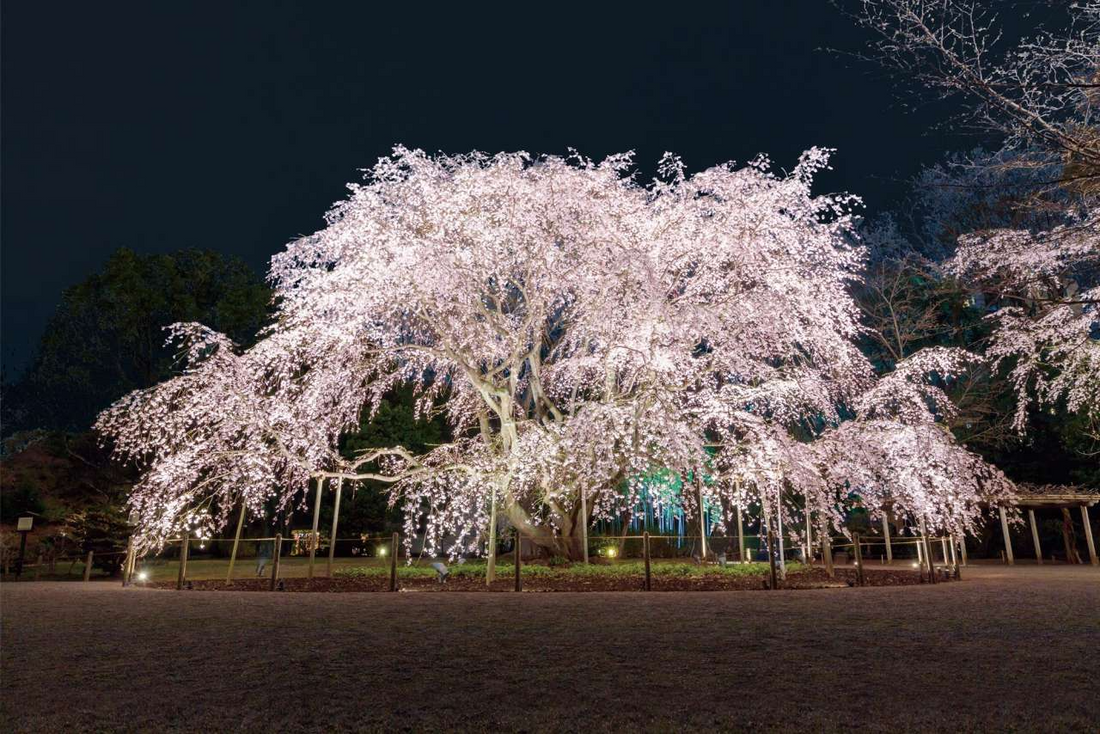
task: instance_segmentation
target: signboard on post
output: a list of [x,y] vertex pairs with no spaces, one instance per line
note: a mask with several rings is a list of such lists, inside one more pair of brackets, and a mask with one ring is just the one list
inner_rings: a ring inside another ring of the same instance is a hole
[[33,524],[33,517],[27,516],[18,518],[17,527],[17,532],[28,532],[32,530]]

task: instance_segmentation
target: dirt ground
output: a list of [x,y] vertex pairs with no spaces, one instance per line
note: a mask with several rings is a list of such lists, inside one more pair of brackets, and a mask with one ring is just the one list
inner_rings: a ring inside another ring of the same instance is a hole
[[971,567],[960,584],[765,592],[450,594],[182,592],[123,588],[117,583],[6,583],[0,586],[0,728],[6,731],[164,730],[566,731],[805,730],[901,732],[919,730],[1095,730],[1100,719],[1100,569],[1088,567]]

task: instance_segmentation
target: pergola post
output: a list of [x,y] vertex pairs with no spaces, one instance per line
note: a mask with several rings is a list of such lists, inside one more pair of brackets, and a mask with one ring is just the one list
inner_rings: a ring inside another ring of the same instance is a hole
[[1006,557],[1006,561],[1008,565],[1014,565],[1014,558],[1011,544],[1011,540],[1006,512],[1003,506],[998,509],[1003,533]]
[[881,522],[885,543],[885,551],[887,564],[892,564],[893,557],[888,518],[884,511]]
[[334,505],[333,518],[330,537],[330,544],[327,567],[327,575],[331,578],[333,574],[334,555],[341,500],[343,477],[340,477],[337,484]]
[[308,571],[308,578],[312,579],[314,575],[315,556],[318,543],[318,531],[320,506],[324,481],[324,477],[320,475],[317,479],[317,487],[315,497],[315,504],[313,518]]
[[1091,565],[1100,565],[1090,523],[1087,504],[1081,504],[1080,508]]
[[1032,508],[1028,508],[1028,514],[1035,552],[1037,563],[1042,566],[1043,561],[1042,554],[1034,509]]

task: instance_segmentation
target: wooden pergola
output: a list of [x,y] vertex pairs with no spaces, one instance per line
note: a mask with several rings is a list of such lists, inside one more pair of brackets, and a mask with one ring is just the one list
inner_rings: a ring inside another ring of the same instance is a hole
[[[1100,565],[1090,523],[1088,508],[1100,502],[1100,490],[1072,485],[1053,485],[1017,484],[1019,491],[1017,506],[1021,509],[1026,509],[1038,564],[1042,564],[1043,560],[1035,514],[1035,509],[1062,509],[1064,519],[1062,532],[1067,554],[1067,560],[1072,562],[1073,548],[1068,530],[1070,508],[1078,507],[1081,515],[1091,565]],[[999,510],[1005,546],[1005,560],[1010,565],[1014,565],[1014,560],[1008,522],[1005,510],[1002,506]]]

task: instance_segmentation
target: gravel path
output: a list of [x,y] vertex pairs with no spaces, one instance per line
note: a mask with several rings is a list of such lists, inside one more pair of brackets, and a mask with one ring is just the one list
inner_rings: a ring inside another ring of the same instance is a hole
[[1100,710],[1100,570],[1092,567],[970,567],[963,582],[930,586],[771,592],[447,594],[316,594],[127,590],[114,583],[7,583],[0,586],[0,729],[7,731],[160,730],[365,730],[369,731],[506,730],[544,731],[695,730],[1096,730]]

